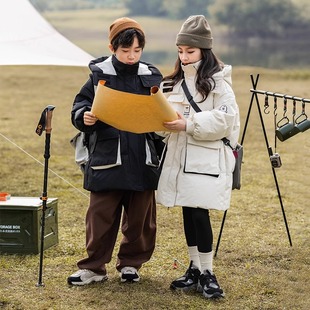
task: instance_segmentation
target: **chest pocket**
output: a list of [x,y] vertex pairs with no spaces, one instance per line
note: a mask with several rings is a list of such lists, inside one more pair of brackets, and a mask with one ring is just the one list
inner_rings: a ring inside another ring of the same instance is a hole
[[182,94],[172,94],[167,97],[168,102],[172,103],[181,104],[184,102],[184,95]]
[[167,97],[167,101],[172,105],[173,109],[180,113],[181,114],[186,118],[189,116],[190,110],[190,104],[187,103],[183,94],[172,94]]
[[220,152],[222,141],[199,141],[195,140],[191,137],[187,137],[187,143],[185,160],[184,167],[184,173],[190,173],[208,175],[218,177],[220,172]]

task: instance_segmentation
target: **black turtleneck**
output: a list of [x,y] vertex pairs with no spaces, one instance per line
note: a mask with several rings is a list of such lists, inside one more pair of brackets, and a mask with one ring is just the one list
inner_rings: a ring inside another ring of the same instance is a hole
[[116,79],[116,84],[114,85],[115,89],[122,91],[127,92],[138,94],[149,94],[149,89],[146,89],[143,85],[139,76],[137,75],[139,66],[139,62],[136,63],[132,65],[129,65],[121,62],[113,55],[112,59],[112,63],[115,69],[117,74]]
[[117,59],[115,55],[113,55],[112,58],[112,63],[118,75],[119,74],[126,74],[130,75],[137,74],[139,66],[139,62],[136,63],[132,65],[129,65],[121,62]]

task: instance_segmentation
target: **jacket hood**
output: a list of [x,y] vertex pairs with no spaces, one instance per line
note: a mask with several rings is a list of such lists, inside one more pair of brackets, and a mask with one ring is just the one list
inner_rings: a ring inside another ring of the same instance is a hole
[[212,76],[216,82],[219,80],[225,80],[231,87],[232,83],[232,79],[231,76],[232,72],[232,68],[231,65],[224,65],[222,71],[218,72]]
[[91,70],[96,64],[101,63],[108,59],[108,56],[104,56],[102,57],[101,57],[94,59],[90,61],[88,66]]
[[140,76],[154,76],[156,79],[156,85],[162,78],[162,76],[159,70],[153,65],[143,61],[140,61],[135,64],[131,65],[124,64],[117,60],[116,56],[104,56],[106,57],[101,57],[93,60],[89,63],[89,67],[92,72],[102,73],[110,75],[117,75],[117,71],[121,73],[126,71],[127,73],[132,71],[136,74]]
[[224,86],[224,83],[228,83],[231,87],[232,85],[232,76],[231,78],[232,71],[232,67],[229,65],[224,65],[223,69],[219,72],[218,72],[213,75],[213,78],[215,82],[215,87],[212,92],[216,93],[220,93],[222,90]]

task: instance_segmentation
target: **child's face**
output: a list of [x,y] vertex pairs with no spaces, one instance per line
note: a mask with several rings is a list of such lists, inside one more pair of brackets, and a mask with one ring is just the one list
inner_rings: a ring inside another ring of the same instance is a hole
[[118,47],[116,51],[112,50],[118,60],[123,63],[131,65],[134,64],[140,60],[142,53],[143,50],[139,45],[138,39],[135,36],[133,43],[130,47],[121,47],[123,46]]
[[181,45],[179,45],[178,48],[178,52],[179,58],[183,65],[194,63],[202,59],[202,56],[200,48],[193,47]]

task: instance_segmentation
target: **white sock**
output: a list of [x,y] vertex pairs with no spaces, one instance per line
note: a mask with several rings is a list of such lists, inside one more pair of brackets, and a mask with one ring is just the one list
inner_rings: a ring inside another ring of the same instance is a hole
[[208,269],[212,274],[213,272],[213,251],[206,253],[199,252],[199,256],[201,267],[201,272],[202,272]]
[[193,261],[193,265],[200,270],[200,263],[199,254],[197,246],[189,246],[188,249],[190,260]]

